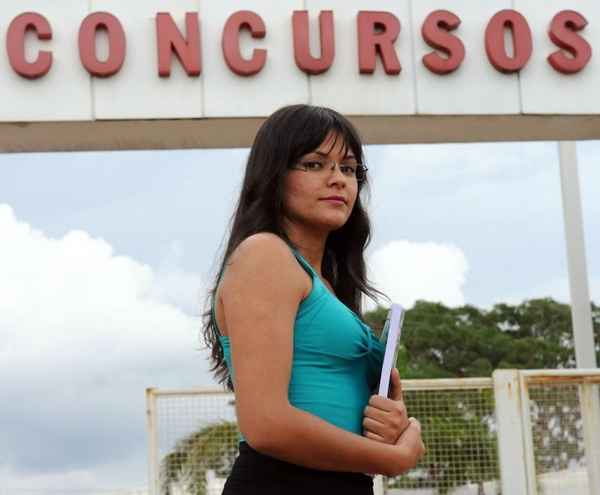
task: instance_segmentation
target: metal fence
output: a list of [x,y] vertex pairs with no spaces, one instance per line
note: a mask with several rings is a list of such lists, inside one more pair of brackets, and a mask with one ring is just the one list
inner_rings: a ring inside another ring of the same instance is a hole
[[[497,370],[490,379],[403,380],[404,395],[409,414],[420,419],[427,453],[416,468],[406,475],[392,478],[378,476],[375,480],[375,492],[393,495],[556,495],[597,495],[600,469],[599,371],[551,370],[537,371]],[[232,394],[217,389],[165,390],[147,389],[150,494],[155,495],[218,495],[235,459],[239,437]]]

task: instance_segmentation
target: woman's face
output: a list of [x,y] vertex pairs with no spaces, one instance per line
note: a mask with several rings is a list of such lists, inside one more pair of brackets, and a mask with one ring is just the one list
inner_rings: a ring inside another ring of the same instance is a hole
[[[306,163],[313,160],[326,164],[323,168],[312,164],[312,168],[320,168],[320,171],[290,169],[286,176],[284,184],[284,214],[290,221],[326,231],[336,230],[345,224],[351,213],[358,194],[358,184],[356,179],[342,173],[339,165],[345,163],[349,164],[356,163],[352,151],[344,146],[344,140],[339,136],[333,147],[336,135],[331,132],[317,149],[302,156],[299,160]],[[336,201],[324,199],[333,196],[341,197],[343,201]],[[338,165],[331,171],[331,160],[335,160]]]

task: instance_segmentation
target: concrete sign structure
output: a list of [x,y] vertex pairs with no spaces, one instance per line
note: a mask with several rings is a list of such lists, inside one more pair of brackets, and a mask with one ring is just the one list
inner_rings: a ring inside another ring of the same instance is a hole
[[330,106],[353,118],[368,143],[551,139],[592,139],[600,137],[600,11],[600,3],[593,0],[544,0],[542,8],[539,0],[301,0],[273,1],[131,0],[28,0],[0,3],[0,101],[0,151],[136,148],[165,148],[247,146],[261,120],[282,105],[301,102]]

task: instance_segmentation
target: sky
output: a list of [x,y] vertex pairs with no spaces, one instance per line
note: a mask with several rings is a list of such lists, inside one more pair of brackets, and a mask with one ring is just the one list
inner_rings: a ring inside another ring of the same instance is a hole
[[[199,314],[218,262],[241,182],[248,149],[226,150],[137,151],[0,155],[0,444],[0,495],[71,493],[94,494],[113,489],[143,487],[147,482],[147,467],[144,390],[149,386],[163,389],[218,386],[208,370],[207,352],[199,339]],[[518,303],[539,296],[569,302],[568,280],[557,145],[552,142],[367,146],[366,153],[371,185],[367,206],[373,224],[372,241],[366,252],[370,279],[393,300],[409,308],[419,299],[441,302],[449,306],[472,304],[486,309],[498,302]],[[590,294],[593,301],[600,301],[600,141],[584,141],[577,144]]]

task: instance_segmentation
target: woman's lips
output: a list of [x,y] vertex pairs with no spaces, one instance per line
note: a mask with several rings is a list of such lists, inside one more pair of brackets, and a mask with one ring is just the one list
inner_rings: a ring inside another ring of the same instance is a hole
[[322,199],[322,201],[326,201],[333,204],[344,204],[346,203],[342,200],[340,199],[328,198],[324,198],[326,199]]

